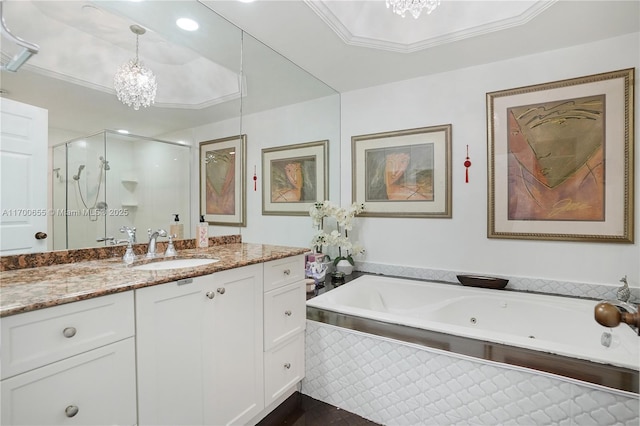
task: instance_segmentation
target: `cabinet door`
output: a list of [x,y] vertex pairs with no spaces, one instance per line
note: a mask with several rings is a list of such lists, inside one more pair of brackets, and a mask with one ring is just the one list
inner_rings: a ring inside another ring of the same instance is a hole
[[197,425],[204,424],[202,388],[204,364],[203,359],[205,328],[212,328],[213,324],[204,322],[204,308],[212,308],[213,299],[208,298],[204,289],[205,276],[181,281],[136,290],[138,402],[139,420],[140,425],[175,425],[182,424]]
[[107,424],[130,425],[136,424],[136,414],[135,357],[134,338],[129,338],[122,341],[98,348],[16,376],[2,381],[2,425],[103,425]]
[[205,386],[205,423],[216,425],[245,424],[264,409],[263,370],[263,335],[262,326],[263,306],[262,265],[251,266],[220,272],[206,277],[208,291],[215,291],[213,309],[206,309],[205,322],[211,333],[207,341],[204,358],[211,375]]
[[262,317],[262,265],[258,264],[173,283],[136,290],[138,378],[138,408],[140,425],[173,425],[180,424],[199,425],[203,424],[218,425],[246,423],[264,408],[263,390]]

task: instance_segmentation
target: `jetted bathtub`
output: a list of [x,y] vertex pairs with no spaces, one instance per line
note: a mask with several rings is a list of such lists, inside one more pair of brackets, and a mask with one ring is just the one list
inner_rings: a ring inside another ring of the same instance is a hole
[[373,320],[402,325],[463,337],[540,351],[639,371],[640,357],[640,339],[630,327],[624,324],[614,328],[607,328],[600,325],[594,320],[594,308],[598,301],[508,291],[465,287],[461,285],[439,283],[366,275],[307,301],[307,306]]

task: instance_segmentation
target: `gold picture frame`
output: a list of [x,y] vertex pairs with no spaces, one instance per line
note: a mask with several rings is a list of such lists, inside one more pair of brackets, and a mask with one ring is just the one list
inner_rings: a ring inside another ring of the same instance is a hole
[[200,172],[200,213],[209,224],[227,226],[246,226],[246,144],[247,136],[243,134],[209,141],[200,142],[199,146],[200,152],[199,156]]
[[634,173],[634,68],[621,70],[495,92],[487,93],[488,167],[488,238],[497,238],[634,243],[633,187]]
[[319,141],[262,149],[262,170],[263,178],[262,215],[287,215],[300,216],[309,214],[309,209],[316,203],[328,199],[329,193],[328,139]]
[[367,209],[359,216],[380,217],[447,218],[452,218],[451,173],[451,140],[452,128],[451,124],[355,136],[352,137],[352,202],[365,205]]

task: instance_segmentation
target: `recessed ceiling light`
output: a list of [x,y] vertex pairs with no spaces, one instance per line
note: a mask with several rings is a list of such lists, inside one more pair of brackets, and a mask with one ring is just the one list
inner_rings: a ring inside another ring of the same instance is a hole
[[122,134],[129,134],[129,131],[124,129],[120,129],[116,131],[119,133]]
[[250,3],[254,2],[254,0],[237,0],[244,3]]
[[195,21],[189,18],[179,18],[176,22],[177,26],[184,30],[189,31],[195,31],[199,28],[199,24]]

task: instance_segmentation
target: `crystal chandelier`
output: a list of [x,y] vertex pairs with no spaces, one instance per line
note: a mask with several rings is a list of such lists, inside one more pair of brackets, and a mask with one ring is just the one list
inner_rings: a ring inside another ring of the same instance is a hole
[[133,107],[135,111],[142,107],[147,107],[154,103],[156,94],[157,87],[156,78],[152,71],[145,67],[143,63],[138,60],[139,36],[144,34],[146,30],[140,26],[136,25],[131,25],[130,29],[136,36],[136,57],[119,67],[114,77],[114,86],[118,100],[127,105]]
[[411,12],[412,16],[416,19],[418,18],[422,10],[422,9],[426,9],[428,15],[440,4],[440,0],[386,0],[386,5],[388,9],[392,5],[393,12],[403,17],[404,18],[407,11]]

